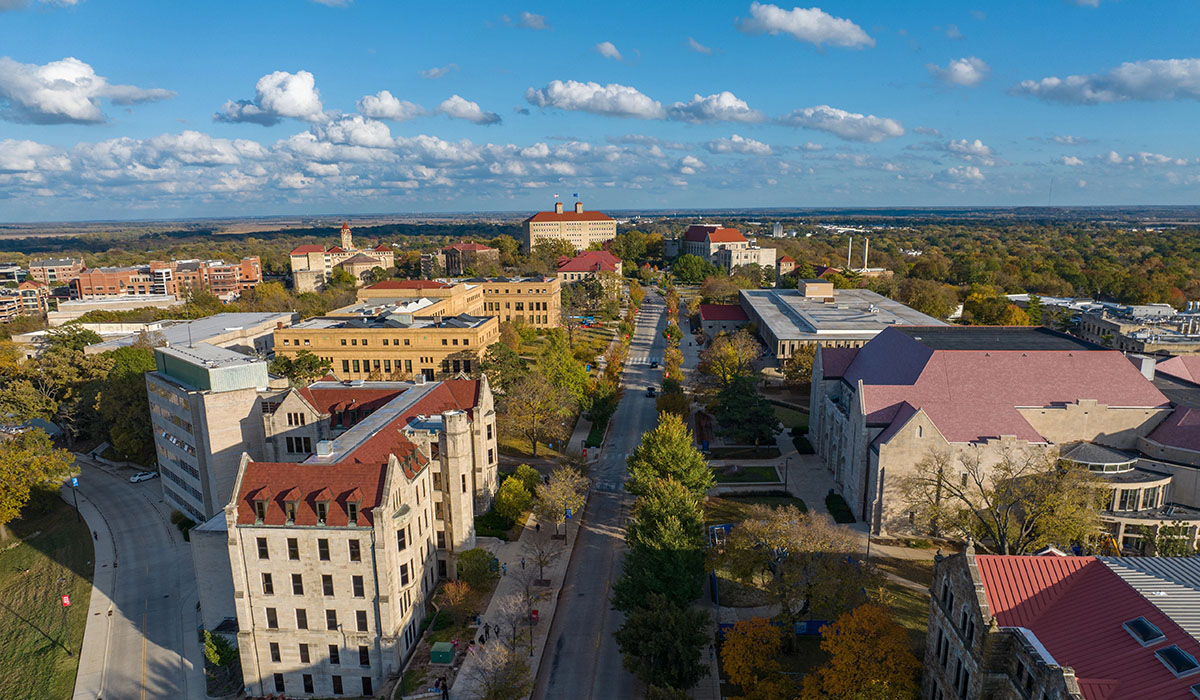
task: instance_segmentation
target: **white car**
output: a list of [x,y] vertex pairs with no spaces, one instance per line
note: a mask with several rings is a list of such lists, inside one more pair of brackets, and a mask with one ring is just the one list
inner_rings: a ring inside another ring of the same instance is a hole
[[137,483],[153,479],[159,476],[157,472],[153,472],[143,471],[144,472],[139,472],[130,477],[129,481],[132,483]]

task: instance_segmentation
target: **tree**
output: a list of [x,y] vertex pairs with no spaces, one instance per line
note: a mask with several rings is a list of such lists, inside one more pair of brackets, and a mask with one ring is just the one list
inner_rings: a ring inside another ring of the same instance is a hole
[[496,559],[492,553],[484,549],[474,548],[465,551],[457,556],[456,566],[458,578],[464,581],[476,590],[483,590],[489,582],[498,578],[500,574],[493,565]]
[[651,596],[646,606],[630,613],[614,635],[622,654],[625,667],[645,683],[680,689],[690,688],[708,673],[708,664],[700,662],[700,649],[708,644],[706,630],[708,615],[703,611],[674,605],[659,596]]
[[95,399],[100,387],[99,383],[107,375],[113,360],[105,354],[86,355],[80,347],[87,339],[81,334],[63,334],[50,341],[39,356],[21,365],[19,374],[6,378],[0,390],[0,409],[10,416],[23,420],[38,418],[54,421],[63,431],[68,447],[72,446],[76,437],[94,423]]
[[677,347],[682,338],[682,332],[673,319],[669,319],[662,334],[667,341],[670,347]]
[[714,304],[724,304],[731,303],[737,299],[740,288],[738,282],[730,278],[717,276],[705,278],[699,287],[703,303]]
[[301,350],[294,358],[290,357],[277,355],[270,365],[271,373],[286,377],[294,384],[307,385],[318,379],[323,377],[332,371],[332,361],[316,355],[307,350]]
[[653,480],[661,478],[673,478],[682,484],[698,498],[702,498],[715,483],[715,478],[704,457],[695,446],[692,432],[677,415],[670,413],[661,413],[656,427],[643,435],[641,442],[626,461],[630,478],[626,488],[637,496],[645,493]]
[[534,504],[534,511],[539,520],[554,523],[556,534],[561,525],[565,523],[567,509],[576,515],[584,505],[588,486],[587,478],[577,470],[571,467],[559,467],[554,470],[545,483],[539,483],[536,487],[536,500]]
[[958,302],[958,294],[956,288],[938,281],[916,278],[911,278],[903,281],[900,285],[898,294],[900,301],[920,312],[939,319],[945,319],[956,309]]
[[703,378],[705,384],[717,390],[728,388],[742,378],[751,377],[756,374],[753,364],[762,354],[761,344],[745,329],[741,329],[731,335],[725,334],[717,336],[709,347],[701,351],[697,370]]
[[477,648],[475,663],[467,667],[472,682],[474,700],[518,700],[529,695],[533,688],[533,679],[528,662],[524,654],[515,652],[512,648],[499,644],[493,644]]
[[444,607],[458,622],[465,619],[474,595],[472,588],[465,580],[446,581],[442,587],[442,596]]
[[672,275],[682,284],[698,284],[708,277],[719,275],[719,269],[713,264],[702,258],[692,254],[685,254],[678,257],[671,267]]
[[584,364],[577,360],[572,352],[565,333],[562,329],[556,328],[546,333],[542,350],[536,363],[536,373],[544,377],[555,387],[567,391],[576,406],[583,405],[589,394],[589,379]]
[[805,615],[835,615],[865,601],[864,590],[873,589],[876,575],[870,564],[852,560],[858,548],[852,532],[835,525],[829,515],[802,513],[791,505],[773,509],[764,505],[752,505],[743,523],[732,530],[723,550],[715,554],[716,561],[728,567],[734,578],[746,584],[761,583],[780,608],[780,620],[790,624]]
[[78,325],[70,324],[48,330],[44,338],[45,347],[43,351],[66,350],[83,352],[87,346],[99,343],[103,341],[102,337],[95,332]]
[[515,386],[527,373],[525,362],[512,347],[501,340],[489,346],[482,359],[480,368],[482,373],[487,375],[494,392],[498,397],[503,397],[508,387]]
[[752,444],[757,445],[773,441],[779,429],[779,421],[772,404],[759,393],[753,379],[749,377],[741,377],[717,394],[713,412],[720,425],[720,433],[742,444]]
[[628,291],[631,305],[636,308],[642,304],[645,296],[645,290],[636,280],[629,280],[628,285]]
[[733,700],[790,700],[795,697],[795,689],[790,679],[783,675],[781,665],[777,658],[782,650],[782,636],[780,628],[762,617],[736,622],[726,634],[721,647],[722,668],[728,675],[731,683],[740,687],[743,693]]
[[864,604],[840,617],[822,632],[821,648],[829,655],[828,661],[814,673],[805,677],[803,699],[808,700],[835,698],[871,700],[894,700],[916,699],[919,687],[915,678],[921,666],[910,650],[907,632],[893,620],[887,609],[877,604]]
[[333,268],[329,281],[328,286],[337,289],[354,289],[358,284],[358,280],[352,273],[341,267]]
[[510,475],[502,483],[495,496],[493,508],[495,512],[510,522],[515,522],[529,507],[532,502],[532,496],[523,484],[521,480]]
[[20,433],[10,439],[0,442],[0,540],[8,540],[7,524],[19,516],[34,489],[50,481],[63,478],[69,473],[74,462],[74,456],[66,450],[54,448],[50,439],[44,431],[35,428]]
[[552,564],[563,554],[563,550],[555,545],[548,533],[538,532],[523,544],[523,550],[530,563],[538,568],[538,581],[545,585],[549,583],[545,578],[544,569]]
[[656,399],[656,410],[661,413],[666,412],[676,415],[685,420],[690,416],[692,399],[681,391],[671,391],[669,392],[664,390]]
[[916,523],[928,528],[936,534],[949,530],[971,537],[997,554],[1012,555],[1024,554],[1052,545],[1066,548],[1072,544],[1090,542],[1100,529],[1099,514],[1111,493],[1085,469],[1068,462],[1059,462],[1053,452],[1047,449],[1002,447],[993,463],[986,462],[974,451],[954,452],[931,450],[900,483],[903,498]]
[[781,369],[787,384],[793,386],[798,386],[812,383],[812,368],[818,346],[814,343],[800,345],[788,358],[783,361]]
[[572,415],[573,399],[567,390],[554,386],[543,373],[535,372],[528,375],[509,388],[501,402],[502,410],[498,411],[502,429],[512,434],[519,435],[529,441],[533,457],[537,457],[539,444],[567,437],[566,419]]
[[527,491],[532,495],[543,481],[542,476],[536,469],[526,464],[519,464],[511,475],[520,481]]
[[683,361],[683,356],[682,352],[678,346],[672,345],[666,348],[663,353],[664,375],[664,379],[682,381],[682,376],[681,369]]
[[239,653],[237,646],[231,643],[224,637],[220,635],[212,635],[209,631],[204,630],[204,647],[203,651],[206,661],[218,667],[226,666],[237,660]]
[[628,612],[644,605],[651,595],[659,595],[677,606],[687,606],[701,593],[704,569],[704,522],[699,499],[674,479],[656,479],[648,485],[645,493],[636,500],[626,534],[629,551],[624,559],[622,576],[614,587],[613,605],[617,609]]
[[151,425],[145,373],[156,369],[153,351],[136,347],[124,347],[104,353],[111,359],[111,367],[97,396],[95,409],[101,421],[107,425],[108,438],[117,454],[124,458],[145,465],[152,464],[154,457],[154,444]]

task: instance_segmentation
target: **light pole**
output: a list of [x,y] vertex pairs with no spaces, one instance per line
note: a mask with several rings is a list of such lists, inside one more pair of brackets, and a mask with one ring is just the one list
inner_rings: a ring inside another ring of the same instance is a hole
[[785,478],[785,490],[790,496],[790,491],[788,485],[788,480],[790,468],[790,455],[785,460],[785,470],[784,474]]
[[81,519],[78,506],[77,493],[78,477],[72,476],[71,479],[71,483],[74,505],[76,512],[77,522],[81,522]]

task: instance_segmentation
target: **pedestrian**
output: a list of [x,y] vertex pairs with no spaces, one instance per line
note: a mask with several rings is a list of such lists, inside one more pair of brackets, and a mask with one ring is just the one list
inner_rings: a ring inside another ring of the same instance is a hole
[[535,524],[535,532],[540,533],[540,522],[539,522]]
[[457,653],[459,646],[459,641],[457,638],[452,640],[452,645]]
[[506,562],[502,564],[502,576],[506,576],[507,570],[507,564]]
[[710,663],[713,661],[715,653],[714,649],[714,645],[710,644]]
[[523,571],[526,567],[526,561],[524,557],[522,557],[521,562],[521,567]]
[[486,635],[485,637],[481,635],[478,640],[479,643],[481,647],[485,646],[487,641]]

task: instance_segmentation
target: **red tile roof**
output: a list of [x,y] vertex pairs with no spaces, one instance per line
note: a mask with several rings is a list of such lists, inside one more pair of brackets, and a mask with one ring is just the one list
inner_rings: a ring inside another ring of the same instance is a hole
[[392,247],[386,244],[382,243],[371,249],[374,251],[380,252],[384,252],[393,251]]
[[539,212],[531,216],[525,220],[526,223],[531,222],[537,223],[546,222],[579,221],[612,221],[612,218],[607,215],[600,212],[592,211],[576,212],[571,210],[562,212]]
[[326,252],[331,253],[343,253],[348,252],[339,246],[336,245],[329,248]]
[[693,225],[688,228],[683,237],[685,241],[696,242],[724,243],[737,242],[746,242],[745,238],[737,229],[725,228],[715,225]]
[[732,304],[701,304],[699,308],[699,314],[702,321],[748,321],[748,317],[744,310],[738,305]]
[[795,259],[787,255],[784,255],[778,259],[780,263],[796,263]]
[[1155,367],[1156,373],[1160,372],[1173,378],[1194,384],[1200,385],[1200,355],[1192,355],[1188,356],[1176,356],[1157,363]]
[[1167,398],[1117,351],[1111,350],[935,350],[894,328],[887,328],[861,348],[844,371],[843,380],[853,386],[863,380],[863,400],[869,425],[890,425],[904,401],[925,412],[949,442],[976,442],[1009,434],[1030,442],[1047,442],[1019,412],[1018,407],[1043,407],[1073,403],[1080,399],[1093,399],[1106,406],[1129,407],[1163,407],[1170,404]]
[[[976,561],[990,611],[1000,626],[1025,627],[1033,632],[1058,665],[1074,668],[1082,693],[1087,700],[1196,700],[1188,688],[1200,680],[1195,676],[1178,679],[1154,656],[1155,651],[1173,643],[1200,659],[1200,644],[1096,557],[1018,556],[980,556]],[[1121,625],[1142,615],[1164,633],[1168,641],[1145,649]]]
[[586,251],[572,258],[559,261],[557,272],[593,272],[600,271],[615,272],[621,263],[621,259],[605,250]]
[[443,251],[450,250],[456,250],[464,252],[473,252],[491,250],[498,250],[482,244],[471,242],[473,243],[458,243],[446,246],[442,248]]
[[1200,409],[1183,406],[1179,406],[1148,435],[1147,439],[1156,442],[1165,446],[1200,452]]
[[407,289],[411,290],[430,289],[445,289],[453,287],[455,285],[435,280],[386,280],[366,287],[366,289],[376,289],[380,290],[397,289]]
[[297,247],[291,251],[290,255],[305,255],[311,253],[324,253],[325,249],[322,245],[316,244],[305,244]]

